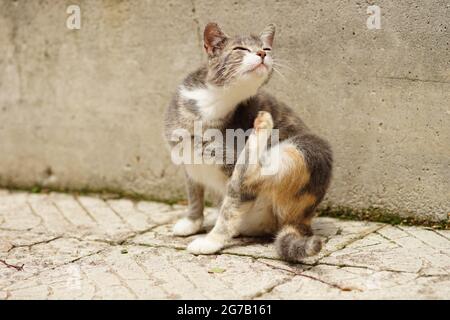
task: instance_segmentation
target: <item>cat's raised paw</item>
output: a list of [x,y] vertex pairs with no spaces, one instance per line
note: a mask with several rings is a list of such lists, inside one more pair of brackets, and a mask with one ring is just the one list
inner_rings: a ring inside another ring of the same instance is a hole
[[257,132],[261,130],[262,129],[268,130],[270,131],[273,127],[273,121],[272,117],[270,113],[265,111],[259,111],[257,116],[254,121],[254,127],[256,131]]
[[203,220],[204,219],[198,219],[194,220],[186,217],[177,221],[172,230],[174,236],[187,236],[195,234],[199,232],[202,226]]
[[188,245],[187,250],[191,253],[198,255],[196,254],[213,254],[221,250],[223,246],[224,245],[220,242],[207,237],[201,237],[203,238],[198,238],[193,241]]

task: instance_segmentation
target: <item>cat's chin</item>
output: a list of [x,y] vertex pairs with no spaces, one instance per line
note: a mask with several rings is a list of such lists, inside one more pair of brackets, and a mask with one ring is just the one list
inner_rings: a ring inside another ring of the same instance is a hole
[[245,73],[247,74],[259,76],[267,76],[269,72],[269,67],[265,64],[260,64],[250,69],[246,72]]
[[227,87],[234,90],[236,89],[239,91],[248,91],[249,95],[250,96],[256,93],[259,88],[266,82],[268,78],[270,73],[267,67],[263,67],[265,68],[260,68],[249,71],[245,71],[235,78],[229,84]]
[[269,73],[269,69],[266,67],[260,67],[255,70],[251,72],[256,75],[256,76],[265,78],[267,77]]
[[269,71],[268,67],[264,66],[260,66],[258,67],[253,69],[245,72],[241,77],[242,82],[243,81],[257,81],[262,83],[263,82],[267,79],[269,75]]

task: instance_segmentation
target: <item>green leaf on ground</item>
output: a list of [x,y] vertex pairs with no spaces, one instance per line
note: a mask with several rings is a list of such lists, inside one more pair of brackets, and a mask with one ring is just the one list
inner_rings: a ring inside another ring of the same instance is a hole
[[215,267],[210,269],[209,268],[208,273],[222,273],[226,271],[227,270],[219,267]]

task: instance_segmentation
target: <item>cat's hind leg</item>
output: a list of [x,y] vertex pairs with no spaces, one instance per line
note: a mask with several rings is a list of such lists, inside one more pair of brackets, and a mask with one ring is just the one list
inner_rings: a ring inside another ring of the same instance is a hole
[[282,226],[275,240],[275,246],[280,256],[289,261],[300,261],[306,257],[317,254],[321,250],[322,244],[320,238],[314,235],[311,226],[311,222],[316,208],[323,198],[329,183],[332,167],[332,157],[331,150],[325,142],[316,136],[308,133],[300,136],[296,136],[282,142],[267,152],[269,158],[275,159],[277,169],[274,174],[259,177],[263,182],[262,193],[271,197],[275,208],[275,213],[281,226]]
[[222,249],[228,240],[238,235],[242,229],[243,217],[255,206],[258,190],[257,185],[246,184],[246,178],[258,172],[260,167],[259,158],[266,150],[267,144],[273,125],[272,119],[269,113],[261,111],[255,121],[255,129],[249,137],[245,147],[239,156],[231,178],[227,186],[227,190],[221,206],[218,219],[214,227],[205,237],[199,238],[190,243],[187,250],[195,254],[212,254]]
[[273,145],[259,156],[259,160],[254,166],[250,165],[245,172],[243,179],[245,185],[257,185],[259,194],[271,199],[277,221],[281,227],[276,238],[275,245],[280,256],[289,261],[299,261],[306,257],[316,254],[321,250],[322,244],[320,238],[314,235],[311,226],[311,222],[317,206],[323,198],[329,183],[332,169],[332,155],[331,150],[327,143],[315,135],[308,133],[304,133]]

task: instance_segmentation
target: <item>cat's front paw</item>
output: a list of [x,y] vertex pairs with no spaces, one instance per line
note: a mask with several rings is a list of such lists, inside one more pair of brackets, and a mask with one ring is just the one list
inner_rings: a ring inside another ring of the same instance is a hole
[[186,217],[177,221],[177,222],[174,226],[172,231],[174,236],[187,236],[195,234],[199,232],[202,226],[203,220],[204,219],[198,219],[194,220]]
[[257,133],[263,129],[264,130],[271,131],[273,127],[273,121],[272,117],[270,113],[265,111],[259,111],[257,116],[254,121],[254,126],[255,130]]
[[187,249],[190,253],[197,254],[213,254],[219,251],[223,248],[223,243],[220,242],[216,240],[206,237],[200,237],[202,238],[198,238],[193,241],[188,245]]

